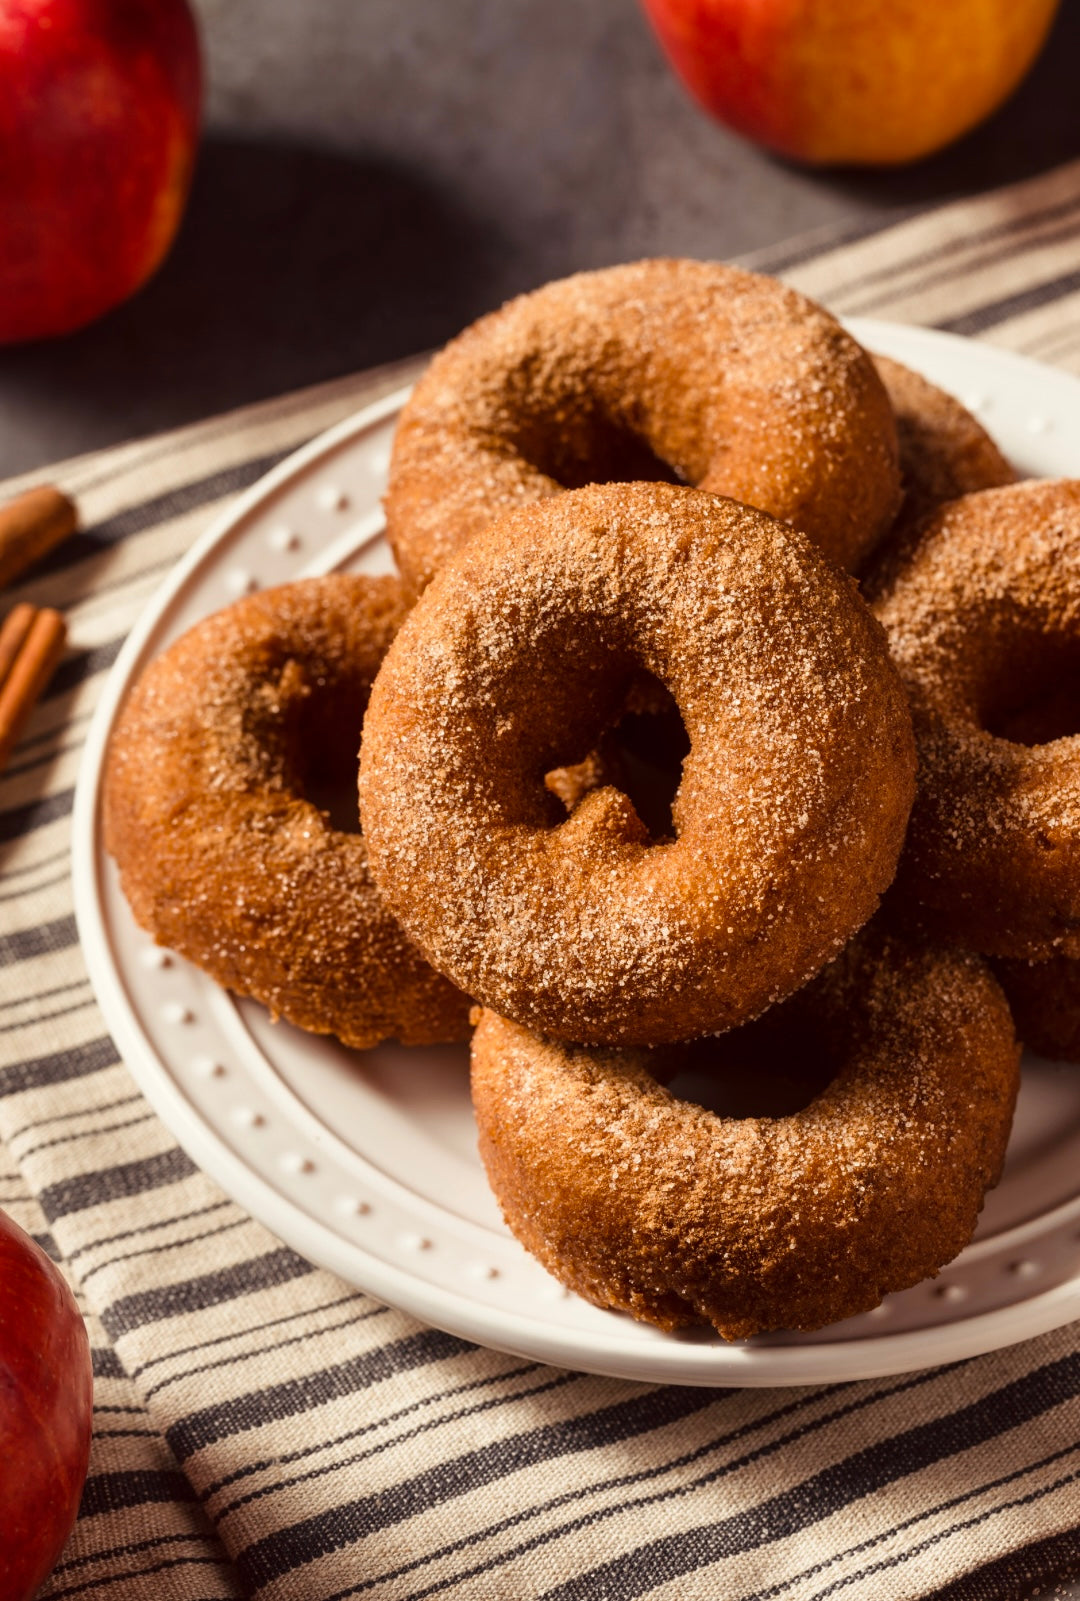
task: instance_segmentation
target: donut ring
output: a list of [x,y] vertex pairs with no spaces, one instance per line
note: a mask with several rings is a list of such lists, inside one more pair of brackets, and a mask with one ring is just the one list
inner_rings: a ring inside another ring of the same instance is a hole
[[1080,1063],[1080,961],[1057,955],[1044,961],[1031,963],[1018,960],[994,959],[991,965],[1010,1005],[1019,1035],[1030,1049],[1049,1059]]
[[1015,483],[1017,475],[988,432],[957,399],[922,376],[891,358],[875,354],[871,357],[885,388],[895,416],[899,443],[901,482],[905,496],[896,523],[905,527],[945,502],[984,489]]
[[853,569],[888,527],[900,502],[896,434],[889,403],[869,357],[825,310],[769,278],[709,262],[657,259],[576,275],[514,300],[473,325],[436,356],[401,413],[385,499],[388,536],[405,579],[421,589],[456,548],[504,510],[591,482],[655,479],[688,483],[749,503],[799,527],[840,565]]
[[415,1045],[468,1037],[467,1000],[426,964],[385,909],[368,872],[363,838],[339,831],[305,793],[314,753],[327,750],[353,773],[365,700],[381,660],[407,611],[395,579],[338,576],[304,580],[247,597],[196,625],[145,670],[120,715],[109,746],[104,789],[105,836],[135,918],[155,939],[196,963],[227,989],[261,1000],[274,1015],[362,1050],[390,1036]]
[[[388,903],[433,964],[483,1003],[537,1031],[599,1043],[675,1041],[730,1027],[801,985],[869,917],[893,874],[912,794],[913,754],[908,710],[882,636],[848,580],[820,558],[801,534],[747,507],[694,490],[654,483],[584,487],[507,515],[467,545],[426,591],[389,653],[372,692],[361,759],[361,811],[373,872]],[[544,786],[544,774],[584,759],[624,703],[627,684],[642,666],[673,693],[691,744],[672,811],[676,838],[654,845],[627,795],[609,784],[585,794],[570,817]]]
[[954,500],[920,527],[917,544],[875,608],[889,635],[891,649],[909,690],[919,751],[919,788],[895,890],[898,905],[934,935],[959,940],[988,954],[1039,961],[1055,954],[1080,957],[1080,591],[1080,482],[1026,482]]
[[1019,1055],[1008,1008],[986,965],[972,953],[910,946],[874,930],[858,938],[809,988],[747,1028],[712,1043],[728,1064],[754,1076],[817,1048],[838,1072],[804,1110],[780,1118],[724,1117],[671,1095],[652,1075],[658,1054],[669,1069],[675,1050],[598,1050],[544,1040],[485,1010],[472,1042],[472,1088],[481,1156],[507,1223],[518,1239],[558,1280],[597,1305],[619,1309],[668,1331],[704,1320],[730,1341],[777,1328],[813,1329],[873,1308],[885,1293],[910,1287],[948,1263],[970,1239],[986,1190],[1000,1175],[1017,1088]]

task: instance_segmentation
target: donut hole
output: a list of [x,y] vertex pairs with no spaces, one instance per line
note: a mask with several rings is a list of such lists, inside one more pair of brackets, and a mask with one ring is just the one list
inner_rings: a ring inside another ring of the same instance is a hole
[[648,440],[624,422],[599,409],[571,420],[541,414],[527,415],[514,443],[520,455],[532,467],[568,490],[594,484],[657,481],[678,485],[690,482],[680,471],[657,454]]
[[682,776],[682,765],[691,745],[677,703],[659,679],[643,670],[635,675],[623,698],[624,711],[615,723],[597,734],[594,746],[584,758],[554,769],[545,774],[545,786],[571,814],[589,791],[609,784],[627,796],[654,844],[675,838],[672,809]]
[[332,829],[339,832],[360,835],[357,793],[357,772],[363,714],[366,709],[367,693],[336,687],[329,690],[321,686],[308,695],[295,712],[290,733],[291,777],[294,790],[326,816]]
[[664,1047],[651,1053],[650,1071],[674,1096],[731,1119],[788,1117],[807,1108],[837,1076],[841,1064],[829,1041],[811,1029],[767,1029],[753,1023],[728,1035],[710,1037],[683,1045]]
[[1018,640],[1003,656],[982,692],[980,709],[983,726],[993,735],[1026,746],[1038,746],[1080,733],[1080,640],[1037,636]]
[[666,696],[671,705],[643,711],[628,711],[610,732],[609,739],[620,765],[619,787],[630,799],[654,843],[675,838],[672,808],[682,778],[682,764],[690,749],[690,741],[677,706],[672,697]]

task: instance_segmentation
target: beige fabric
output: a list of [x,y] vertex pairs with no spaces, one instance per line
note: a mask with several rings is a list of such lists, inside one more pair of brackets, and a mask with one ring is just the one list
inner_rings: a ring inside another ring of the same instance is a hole
[[[1080,1365],[1074,1328],[948,1369],[865,1383],[792,1390],[729,1392],[647,1387],[568,1373],[468,1346],[381,1305],[300,1260],[199,1173],[139,1095],[102,1027],[75,939],[67,861],[71,793],[87,722],[122,637],[164,574],[215,514],[277,458],[408,375],[400,368],[359,376],[160,437],[65,463],[53,475],[80,498],[86,531],[9,596],[63,606],[71,626],[70,651],[0,784],[0,1204],[53,1245],[89,1313],[98,1369],[97,1437],[82,1519],[45,1595],[209,1601],[240,1595],[325,1601],[347,1597],[616,1598],[896,1598],[1022,1594],[1079,1553]],[[1025,185],[918,217],[861,239],[801,241],[765,261],[840,310],[931,321],[1080,368],[1076,243],[1080,233],[1080,163]]]

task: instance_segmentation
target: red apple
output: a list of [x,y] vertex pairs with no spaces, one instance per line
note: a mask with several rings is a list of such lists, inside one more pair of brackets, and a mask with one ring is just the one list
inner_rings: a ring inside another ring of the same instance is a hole
[[810,163],[898,164],[914,160],[954,140],[991,113],[1019,83],[1041,49],[1059,0],[909,0],[887,5],[880,0],[643,0],[644,7],[677,71],[696,98],[720,120],[758,142]]
[[187,197],[198,133],[201,77],[197,32],[187,0],[0,0],[0,343],[65,333],[93,320],[134,292],[159,265],[172,242]]
[[5,1601],[28,1601],[54,1566],[75,1520],[89,1459],[92,1412],[92,1374],[88,1336],[69,1287],[44,1252],[6,1216],[0,1212],[0,1596]]

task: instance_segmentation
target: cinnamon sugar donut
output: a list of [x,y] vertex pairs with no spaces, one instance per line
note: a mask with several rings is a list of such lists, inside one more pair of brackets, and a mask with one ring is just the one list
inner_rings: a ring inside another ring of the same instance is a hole
[[296,582],[243,599],[196,625],[144,671],[117,722],[109,746],[104,791],[105,835],[135,917],[156,939],[196,963],[224,986],[262,1001],[275,1014],[316,1033],[334,1033],[348,1045],[364,1049],[390,1036],[415,1044],[467,1038],[467,1000],[428,966],[383,905],[368,872],[365,843],[358,833],[340,832],[307,792],[343,776],[352,784],[365,704],[375,672],[407,611],[396,579],[337,576]]
[[1016,959],[994,959],[991,964],[1009,1002],[1019,1035],[1030,1049],[1050,1059],[1080,1063],[1080,961],[1063,955],[1037,962],[1027,962]]
[[905,528],[941,504],[962,495],[1016,482],[1017,474],[983,426],[955,397],[895,360],[875,354],[871,357],[884,385],[895,416],[899,442],[901,483],[905,497],[896,523]]
[[[849,580],[824,561],[801,534],[757,511],[700,491],[654,483],[586,487],[507,514],[463,548],[426,591],[392,647],[372,691],[361,761],[361,813],[376,881],[392,909],[435,966],[487,1005],[540,1032],[601,1043],[672,1041],[730,1027],[801,985],[870,914],[893,874],[912,794],[914,761],[908,710],[882,635]],[[628,796],[610,783],[585,794],[570,817],[544,786],[544,774],[583,760],[626,701],[627,685],[641,668],[655,675],[676,701],[690,743],[673,809],[675,838],[654,844]]]
[[988,954],[1038,961],[1056,954],[1080,957],[1080,481],[1026,482],[954,500],[921,525],[917,545],[876,606],[911,698],[919,755],[919,788],[895,890],[898,905],[935,935],[961,940]]
[[798,526],[839,564],[854,569],[891,522],[900,501],[896,433],[888,400],[869,357],[826,311],[772,279],[712,263],[660,258],[576,275],[520,297],[473,325],[437,355],[402,412],[395,441],[386,500],[387,532],[404,577],[420,588],[462,543],[503,511],[586,483],[654,479],[688,483],[744,501]]
[[984,963],[975,954],[910,946],[875,929],[857,938],[807,989],[747,1028],[691,1049],[712,1049],[718,1065],[749,1078],[767,1078],[774,1066],[817,1055],[826,1085],[805,1108],[780,1117],[726,1117],[674,1096],[655,1079],[657,1063],[668,1073],[679,1050],[593,1049],[542,1039],[485,1010],[472,1044],[472,1089],[482,1159],[510,1229],[556,1278],[586,1298],[670,1330],[704,1320],[730,1340],[777,1328],[810,1329],[871,1309],[885,1294],[912,1286],[950,1261],[971,1237],[985,1192],[1000,1175],[1018,1083],[1018,1051],[1006,1002]]

